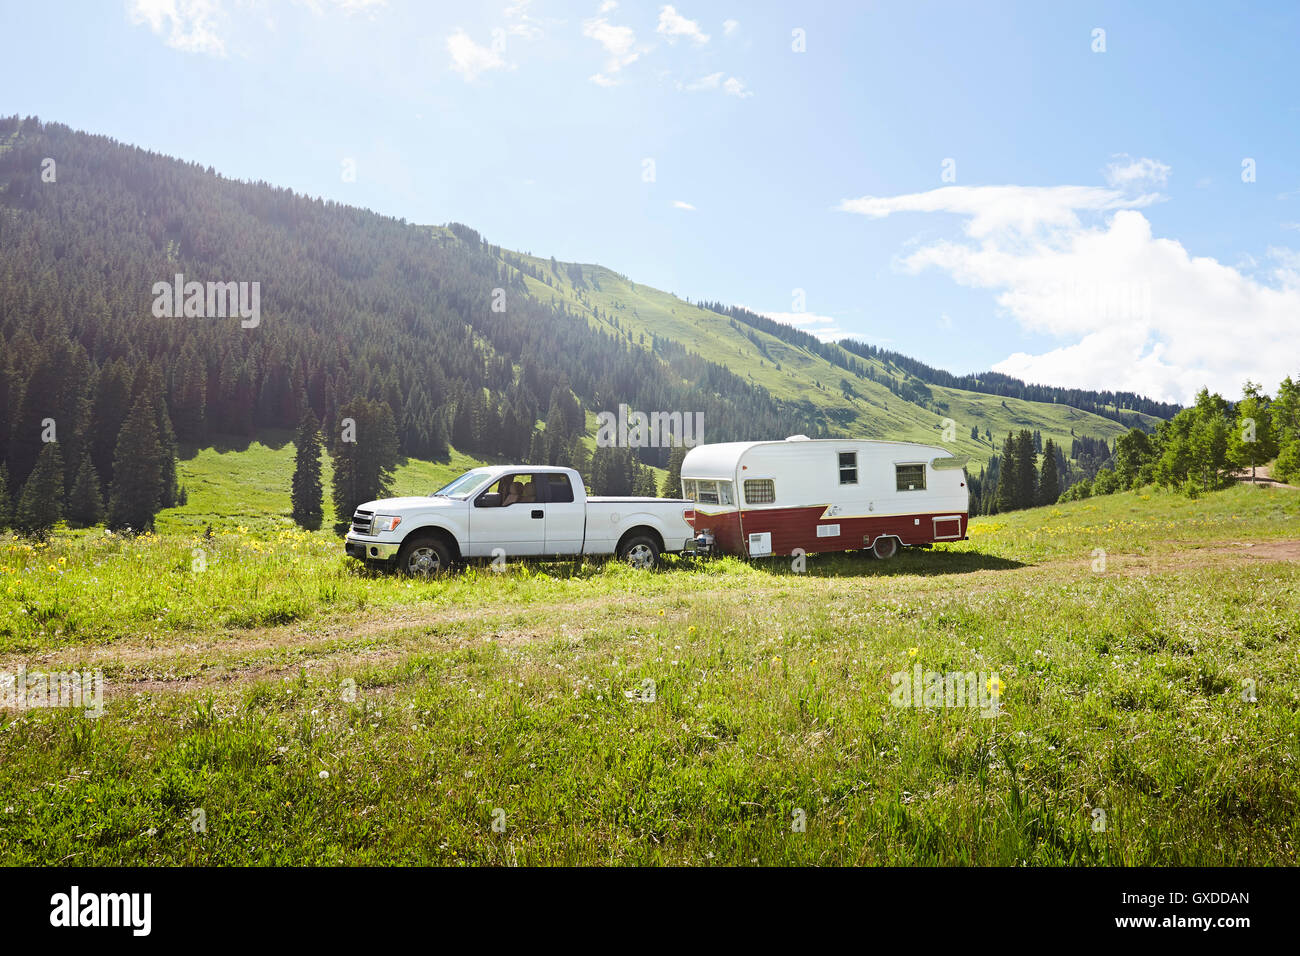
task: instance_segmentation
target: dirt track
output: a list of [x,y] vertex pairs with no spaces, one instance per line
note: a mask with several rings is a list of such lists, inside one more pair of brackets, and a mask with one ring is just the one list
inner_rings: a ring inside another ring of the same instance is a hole
[[[158,694],[211,689],[297,675],[302,670],[391,665],[408,656],[490,642],[508,647],[555,639],[580,640],[585,633],[616,618],[630,629],[686,620],[690,610],[664,605],[665,617],[660,617],[661,602],[631,608],[623,595],[600,594],[589,599],[567,602],[572,627],[538,629],[527,626],[538,608],[511,603],[465,608],[407,606],[399,609],[371,610],[271,627],[216,630],[201,634],[181,634],[163,644],[155,638],[122,640],[111,644],[60,648],[36,655],[13,655],[0,661],[0,670],[16,670],[20,664],[29,671],[103,668],[107,673],[105,696],[110,698],[127,694]],[[1227,563],[1300,562],[1300,539],[1219,544],[1151,555],[1117,554],[1108,555],[1108,571],[1131,577]],[[1022,577],[1026,586],[1089,566],[1090,560],[1060,559],[1008,570],[984,570],[954,575],[961,582],[925,577],[928,598],[943,590],[981,590],[1004,585],[1008,574]],[[854,585],[856,578],[814,578],[834,592]],[[695,602],[736,594],[731,587],[692,593]]]

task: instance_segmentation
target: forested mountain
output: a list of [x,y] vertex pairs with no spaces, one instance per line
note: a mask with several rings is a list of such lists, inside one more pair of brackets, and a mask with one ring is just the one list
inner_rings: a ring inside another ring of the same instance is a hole
[[[472,455],[527,461],[582,461],[590,472],[591,415],[619,408],[703,413],[708,441],[771,438],[794,434],[936,439],[948,413],[960,424],[954,447],[988,461],[995,436],[1018,424],[1051,432],[1066,448],[1075,431],[1106,441],[1124,432],[1116,422],[1074,409],[952,389],[910,398],[878,373],[880,353],[861,357],[740,310],[703,309],[598,267],[559,263],[494,247],[467,226],[426,227],[258,183],[238,182],[201,167],[38,119],[0,118],[0,453],[12,494],[23,487],[56,428],[64,492],[97,479],[112,520],[113,477],[122,460],[160,461],[159,500],[164,507],[178,496],[172,461],[177,445],[204,446],[217,434],[250,436],[265,427],[298,428],[308,409],[319,418],[327,447],[340,440],[340,408],[356,400],[390,408],[401,454],[444,461],[451,445]],[[189,283],[258,283],[257,321],[205,313],[203,288],[189,316]],[[186,308],[168,318],[169,305],[178,276]],[[667,448],[638,451],[647,463],[667,466]],[[1091,403],[1151,412],[1148,406],[1098,398]],[[614,460],[596,463],[604,476],[627,471]]]

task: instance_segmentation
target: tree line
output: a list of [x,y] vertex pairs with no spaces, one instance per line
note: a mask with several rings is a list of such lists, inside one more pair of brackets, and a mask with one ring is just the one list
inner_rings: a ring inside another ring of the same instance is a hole
[[1203,387],[1193,404],[1150,432],[1136,427],[1116,439],[1112,448],[1100,439],[1076,438],[1072,456],[1085,465],[1075,468],[1050,439],[1037,448],[1035,435],[1026,429],[1006,436],[1001,452],[977,478],[970,479],[972,513],[992,514],[1154,485],[1195,496],[1227,486],[1237,473],[1249,469],[1253,481],[1259,467],[1273,461],[1272,478],[1285,482],[1300,481],[1300,387],[1289,376],[1280,384],[1275,398],[1263,392],[1260,385],[1246,381],[1241,399],[1234,404]]

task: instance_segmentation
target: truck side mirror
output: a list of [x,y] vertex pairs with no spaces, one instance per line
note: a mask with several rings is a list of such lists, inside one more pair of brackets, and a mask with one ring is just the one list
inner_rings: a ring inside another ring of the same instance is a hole
[[475,501],[475,507],[499,507],[501,503],[501,497],[499,493],[495,492],[490,492],[480,495]]

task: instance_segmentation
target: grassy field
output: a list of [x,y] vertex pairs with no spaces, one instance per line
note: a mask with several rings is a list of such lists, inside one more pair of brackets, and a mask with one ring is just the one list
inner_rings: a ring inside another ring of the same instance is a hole
[[[87,864],[284,863],[1113,864],[1294,864],[1299,827],[1300,494],[1242,486],[1195,501],[1156,492],[1130,493],[973,522],[971,540],[876,563],[856,556],[813,557],[801,575],[782,562],[680,561],[653,575],[602,564],[530,564],[421,583],[371,574],[342,558],[337,539],[241,519],[238,502],[205,504],[192,488],[190,509],[227,518],[210,541],[181,520],[156,536],[126,540],[97,533],[59,535],[46,547],[0,538],[0,671],[103,669],[104,716],[69,710],[0,710],[0,862]],[[891,705],[891,673],[923,669],[997,674],[1001,713]]]

